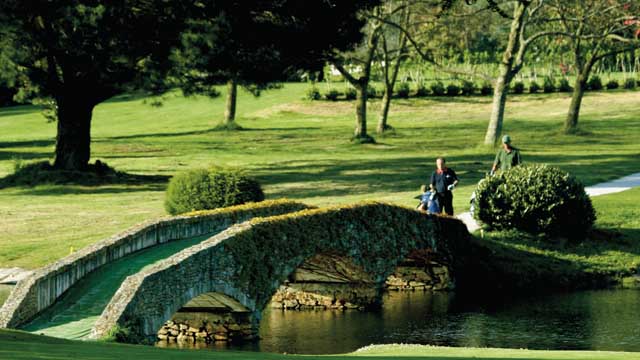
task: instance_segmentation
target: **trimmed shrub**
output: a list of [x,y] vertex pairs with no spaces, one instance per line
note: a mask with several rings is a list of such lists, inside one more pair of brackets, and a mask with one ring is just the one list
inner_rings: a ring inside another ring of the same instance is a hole
[[330,101],[337,101],[341,93],[339,90],[332,88],[333,89],[329,89],[324,95],[325,99],[326,99]]
[[356,89],[350,86],[345,89],[345,98],[348,100],[352,100],[356,99],[357,95]]
[[441,81],[437,81],[436,83],[431,84],[431,91],[433,95],[438,96],[444,96],[446,92],[446,89]]
[[481,86],[480,91],[481,95],[486,95],[484,96],[491,95],[492,95],[494,90],[493,87],[492,83],[488,81],[484,81]]
[[636,88],[636,83],[635,79],[627,78],[624,82],[624,83],[623,87],[626,89],[631,90]]
[[533,81],[529,84],[529,92],[532,93],[538,93],[541,89],[541,87],[537,82]]
[[317,87],[313,86],[307,90],[305,97],[307,100],[316,101],[321,99],[321,94]]
[[568,80],[566,78],[562,78],[559,83],[558,87],[558,91],[561,92],[569,92],[573,91],[573,89],[570,84]]
[[417,83],[415,94],[416,97],[425,97],[429,95],[429,90],[427,86],[423,83],[419,83],[418,85]]
[[620,85],[618,81],[614,79],[612,79],[607,82],[606,87],[609,91],[610,90],[618,89]]
[[397,85],[395,92],[397,97],[405,99],[409,97],[410,91],[410,85],[406,82],[402,82]]
[[550,77],[545,77],[543,85],[543,92],[546,93],[552,93],[556,90],[555,81]]
[[200,210],[205,210],[242,204],[248,202],[256,202],[264,200],[264,194],[258,182],[245,174],[245,172],[239,169],[214,167],[210,169],[193,169],[176,174],[170,181],[166,192],[165,205],[167,212],[173,215]]
[[454,84],[448,84],[446,88],[446,95],[449,96],[456,96],[460,94],[461,88],[458,86]]
[[525,89],[525,86],[523,82],[521,81],[516,81],[513,85],[511,91],[515,94],[523,94]]
[[468,96],[473,95],[476,91],[477,90],[476,85],[472,81],[464,80],[461,83],[461,87],[460,85],[462,95]]
[[596,216],[590,199],[586,193],[582,184],[567,172],[545,165],[535,164],[518,166],[507,171],[499,173],[495,176],[486,178],[480,182],[476,191],[476,205],[474,213],[475,218],[495,229],[514,229],[536,234],[559,235],[574,239],[582,239],[595,222]]
[[589,90],[598,91],[603,89],[603,85],[601,80],[599,76],[595,75],[594,75],[592,76],[591,76],[587,83],[587,85]]

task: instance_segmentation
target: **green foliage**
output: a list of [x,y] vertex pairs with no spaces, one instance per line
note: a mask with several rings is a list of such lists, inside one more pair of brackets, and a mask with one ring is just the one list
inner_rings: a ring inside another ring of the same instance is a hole
[[565,171],[545,165],[521,165],[492,177],[488,177],[479,183],[476,193],[477,204],[474,217],[490,227],[497,229],[515,229],[532,233],[542,233],[582,239],[591,228],[595,221],[596,216],[590,199],[585,192],[584,187],[579,181]]
[[321,94],[318,88],[314,86],[311,86],[307,91],[305,97],[307,100],[316,101],[321,99]]
[[323,0],[308,0],[305,7],[286,2],[279,3],[246,0],[241,7],[233,2],[196,2],[197,9],[189,19],[189,26],[182,36],[181,46],[176,50],[174,56],[175,77],[180,87],[191,92],[206,93],[213,85],[233,79],[246,88],[250,86],[257,91],[268,89],[272,83],[276,83],[299,77],[299,72],[316,72],[321,69],[334,51],[347,51],[362,38],[361,28],[366,22],[356,14],[373,6],[370,0],[361,0],[331,4]]
[[352,100],[356,99],[357,95],[356,89],[351,86],[348,86],[345,90],[345,96],[346,100]]
[[424,83],[420,82],[416,85],[415,94],[415,96],[418,97],[425,97],[429,95],[429,90],[427,86]]
[[484,81],[481,86],[480,91],[481,94],[485,96],[493,94],[493,90],[494,91],[492,83],[488,81]]
[[610,90],[618,89],[620,86],[619,82],[615,79],[612,79],[607,82],[606,87],[609,91]]
[[446,89],[444,85],[441,81],[437,81],[436,83],[431,84],[431,93],[435,96],[444,96],[446,92]]
[[409,97],[410,91],[410,87],[409,83],[405,82],[400,82],[397,86],[395,91],[398,98],[402,98],[405,99]]
[[546,93],[552,93],[556,91],[556,88],[554,79],[550,77],[545,77],[544,79],[543,88],[543,92]]
[[376,98],[378,95],[379,97],[379,92],[374,85],[369,85],[367,88],[367,98]]
[[332,101],[337,101],[341,94],[342,93],[338,90],[334,88],[330,88],[324,95],[325,99]]
[[570,84],[567,78],[562,78],[559,83],[557,88],[559,92],[569,92],[573,91],[573,89]]
[[626,89],[631,90],[636,88],[637,84],[636,85],[636,80],[632,78],[629,78],[625,79],[623,87]]
[[446,88],[446,95],[449,96],[456,96],[460,94],[461,89],[458,85],[454,84],[448,84]]
[[469,96],[474,94],[477,89],[475,83],[471,81],[467,80],[463,80],[461,83],[460,87],[462,95]]
[[258,182],[239,169],[214,167],[209,169],[195,169],[182,172],[177,174],[171,179],[167,188],[165,200],[165,209],[172,215],[201,210],[213,209],[251,202],[256,202],[264,200],[264,194]]
[[587,85],[589,90],[598,91],[603,89],[603,84],[600,77],[596,75],[592,75],[588,81]]
[[535,81],[531,81],[529,85],[529,92],[533,94],[536,93],[538,93],[541,89],[540,85],[536,82]]
[[515,94],[523,94],[525,89],[525,86],[523,82],[521,81],[517,81],[513,84],[512,88],[512,92]]

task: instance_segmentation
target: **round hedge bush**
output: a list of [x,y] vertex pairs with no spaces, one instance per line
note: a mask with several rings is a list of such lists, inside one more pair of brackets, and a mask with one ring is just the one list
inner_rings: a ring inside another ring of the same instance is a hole
[[210,169],[193,169],[176,174],[170,181],[166,192],[165,205],[166,211],[172,215],[199,210],[205,210],[242,204],[248,202],[258,202],[264,200],[264,194],[259,183],[239,169],[214,167]]
[[542,233],[547,235],[562,236],[573,239],[582,239],[595,222],[596,216],[591,201],[580,182],[568,173],[559,169],[545,165],[535,164],[531,165],[525,164],[485,179],[480,182],[476,191],[476,202],[474,217],[478,220],[494,229],[514,229],[536,234]]

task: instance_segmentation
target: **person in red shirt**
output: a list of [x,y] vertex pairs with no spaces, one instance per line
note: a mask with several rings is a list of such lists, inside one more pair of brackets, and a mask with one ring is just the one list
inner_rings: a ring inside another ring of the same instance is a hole
[[441,157],[436,159],[436,169],[431,176],[430,187],[432,191],[435,191],[441,207],[447,215],[453,216],[454,212],[452,203],[453,197],[452,191],[459,182],[458,178],[454,170],[447,167],[445,158]]

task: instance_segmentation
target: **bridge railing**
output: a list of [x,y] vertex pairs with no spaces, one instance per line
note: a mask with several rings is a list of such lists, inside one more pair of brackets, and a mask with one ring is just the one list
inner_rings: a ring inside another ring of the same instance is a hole
[[142,223],[109,238],[86,247],[52,264],[36,270],[27,278],[19,282],[0,310],[0,328],[17,328],[31,320],[39,313],[50,306],[78,281],[91,272],[104,265],[138,251],[171,241],[217,233],[235,224],[252,218],[284,214],[309,208],[306,204],[285,200],[278,200],[247,204],[216,210],[195,212],[184,215],[164,218]]

